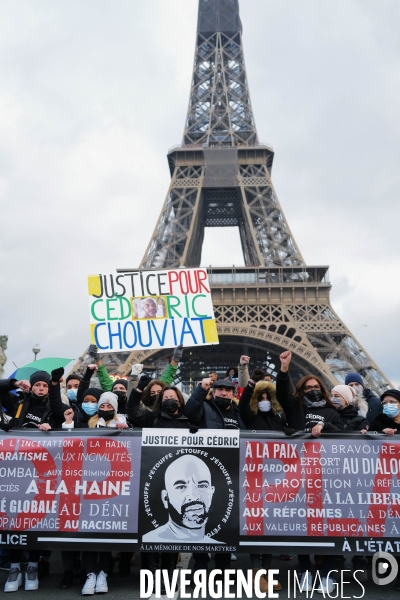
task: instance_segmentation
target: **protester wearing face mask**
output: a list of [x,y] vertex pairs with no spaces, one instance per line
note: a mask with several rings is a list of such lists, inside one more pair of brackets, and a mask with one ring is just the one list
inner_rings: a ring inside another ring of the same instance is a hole
[[400,431],[400,390],[391,389],[384,392],[380,397],[382,408],[382,413],[375,418],[370,425],[369,430],[371,432],[382,432],[389,436],[392,436]]
[[286,417],[284,412],[276,397],[276,388],[275,384],[263,380],[264,375],[264,371],[260,369],[255,369],[242,393],[239,403],[239,409],[240,415],[247,429],[264,431],[265,430],[283,431],[286,426]]
[[71,373],[66,379],[65,383],[66,395],[70,404],[76,402],[77,398],[77,394],[79,386],[81,380],[81,376],[76,373]]
[[184,413],[184,399],[179,389],[172,386],[167,386],[156,396],[156,400],[151,411],[142,406],[140,395],[134,390],[132,390],[130,396],[127,407],[127,412],[130,422],[137,427],[179,428],[189,428],[189,422],[187,417]]
[[[64,413],[65,420],[62,424],[62,429],[83,428],[88,428],[88,423],[90,418],[97,413],[97,404],[101,396],[102,390],[95,388],[89,388],[90,382],[90,378],[97,368],[96,365],[89,365],[84,376],[79,382],[77,390],[75,387],[70,391],[77,395],[75,400],[70,400],[69,411]],[[50,388],[49,398],[52,409],[61,412],[62,409],[66,410],[65,406],[62,402],[62,397],[60,393],[60,385],[56,386],[54,381]],[[63,372],[63,369],[58,369],[58,377],[60,383]]]
[[368,429],[368,422],[366,418],[368,410],[368,405],[362,396],[358,396],[354,388],[346,385],[338,385],[333,388],[331,394],[331,400],[339,412],[345,431],[360,431],[363,429]]
[[6,414],[12,417],[11,425],[14,429],[20,427],[27,428],[37,428],[43,431],[47,431],[53,428],[60,428],[64,418],[64,413],[68,406],[63,404],[57,407],[50,406],[49,397],[50,375],[44,371],[37,371],[31,375],[29,383],[24,387],[20,387],[17,396],[13,395],[3,398],[2,402],[7,411]]
[[[340,432],[344,431],[344,425],[337,410],[321,380],[317,376],[307,375],[296,384],[294,395],[290,392],[289,368],[292,357],[291,351],[287,351],[280,354],[281,369],[277,376],[276,385],[277,399],[285,411],[290,428],[300,431],[308,431],[315,437],[319,437],[322,432]],[[323,564],[321,584],[316,591],[320,593],[329,594],[335,589],[335,581],[330,572],[335,569],[335,561],[333,556],[325,555],[323,559]],[[300,585],[303,592],[312,591],[313,585],[310,569],[311,563],[309,555],[298,555],[299,566],[298,570],[301,575]]]
[[353,372],[346,375],[345,380],[345,385],[349,385],[351,387],[356,391],[357,395],[364,399],[367,403],[368,407],[367,419],[370,424],[376,417],[380,414],[381,410],[381,406],[380,399],[375,395],[373,391],[365,387],[364,381],[362,377],[359,373]]
[[118,396],[118,414],[126,414],[128,395],[127,397],[128,383],[127,379],[122,379],[122,378],[114,381],[111,391]]
[[120,429],[120,430],[129,428],[125,416],[118,413],[118,399],[115,393],[109,392],[105,392],[101,394],[97,407],[97,413],[92,417],[90,419],[88,424],[90,429],[91,428],[110,427]]

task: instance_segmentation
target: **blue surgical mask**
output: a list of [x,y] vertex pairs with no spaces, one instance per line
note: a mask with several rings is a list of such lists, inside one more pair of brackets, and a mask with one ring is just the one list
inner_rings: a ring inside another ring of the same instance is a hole
[[399,413],[399,409],[397,405],[392,403],[388,404],[383,405],[383,414],[391,418],[395,418],[398,414]]
[[342,401],[341,398],[335,397],[331,397],[331,399],[332,403],[339,407],[343,406],[342,405]]
[[68,390],[67,391],[67,398],[71,401],[76,401],[77,399],[77,389],[70,389]]
[[85,413],[89,416],[92,416],[96,414],[97,412],[97,404],[90,402],[83,402],[82,404],[82,408]]

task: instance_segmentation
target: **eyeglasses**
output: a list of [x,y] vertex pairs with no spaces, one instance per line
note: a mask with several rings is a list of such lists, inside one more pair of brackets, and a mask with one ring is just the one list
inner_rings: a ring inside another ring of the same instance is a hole
[[305,392],[312,391],[320,391],[320,386],[318,385],[311,386],[309,385],[310,386],[305,386],[304,389]]

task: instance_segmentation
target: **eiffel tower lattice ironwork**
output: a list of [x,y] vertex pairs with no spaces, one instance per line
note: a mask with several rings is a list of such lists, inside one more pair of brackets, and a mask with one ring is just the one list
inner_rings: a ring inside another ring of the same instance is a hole
[[[250,355],[252,366],[261,366],[274,375],[280,351],[290,348],[294,355],[291,372],[295,379],[310,371],[319,374],[328,385],[342,381],[348,371],[357,371],[364,377],[367,386],[379,392],[388,387],[387,379],[331,307],[329,296],[331,287],[327,277],[328,267],[307,266],[292,235],[271,180],[274,152],[270,146],[259,142],[251,103],[244,58],[238,0],[199,0],[198,27],[190,98],[182,144],[168,151],[171,182],[161,214],[140,267],[147,270],[199,266],[205,227],[238,226],[245,263],[243,268],[210,268],[209,273],[221,345],[186,352],[179,373],[180,380],[184,382],[197,380],[210,369],[221,372],[237,362],[241,353]],[[103,356],[109,369],[127,373],[133,363],[150,361],[159,366],[166,361],[168,352],[149,350]],[[124,272],[135,269],[119,269]]]

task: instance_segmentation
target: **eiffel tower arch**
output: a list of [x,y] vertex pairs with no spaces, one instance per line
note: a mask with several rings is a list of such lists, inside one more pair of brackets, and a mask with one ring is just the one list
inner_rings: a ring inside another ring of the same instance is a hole
[[[279,364],[279,354],[286,348],[293,352],[292,376],[295,380],[310,371],[319,375],[330,386],[342,381],[348,371],[357,371],[364,377],[367,386],[379,393],[391,384],[331,307],[328,266],[306,266],[281,208],[271,177],[274,155],[273,148],[259,141],[252,108],[245,65],[238,0],[199,0],[197,35],[190,96],[182,143],[168,151],[171,181],[162,210],[140,267],[147,270],[199,266],[205,227],[238,227],[245,264],[243,268],[209,268],[209,274],[221,345],[186,350],[178,379],[187,384],[200,378],[209,370],[223,371],[236,364],[241,353],[251,355],[251,367],[260,366],[274,375]],[[129,353],[102,355],[109,370],[127,373],[136,362],[152,363],[161,367],[166,361],[170,351],[148,350]],[[118,269],[127,272],[136,269]]]

